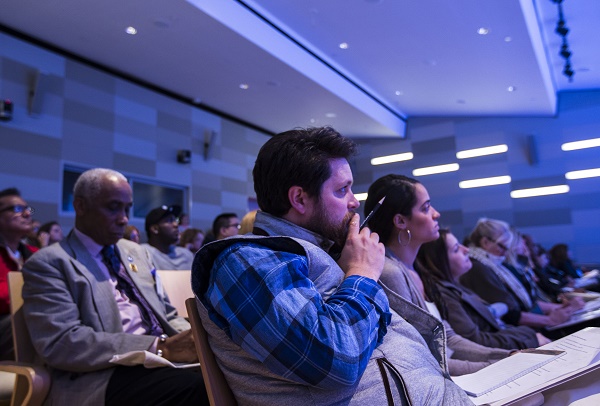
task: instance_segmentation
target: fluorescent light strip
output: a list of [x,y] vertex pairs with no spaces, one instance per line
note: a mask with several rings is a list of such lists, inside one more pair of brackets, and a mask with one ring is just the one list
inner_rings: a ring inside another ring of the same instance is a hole
[[357,193],[353,196],[359,201],[365,201],[367,199],[368,195],[368,193]]
[[412,172],[413,176],[423,176],[442,173],[457,171],[459,168],[459,164],[455,163],[451,163],[453,164],[448,164],[429,167],[419,168],[413,170]]
[[463,189],[490,186],[496,185],[507,184],[511,182],[511,176],[497,176],[499,177],[479,178],[480,179],[467,180],[459,182],[459,188]]
[[508,146],[505,144],[496,145],[492,146],[460,151],[455,154],[458,159],[463,159],[476,157],[489,155],[503,153],[508,151]]
[[510,193],[511,198],[521,198],[541,196],[547,195],[560,194],[568,193],[570,189],[568,185],[558,185],[554,186],[551,186],[535,188],[527,189],[515,190]]
[[600,177],[600,168],[596,168],[592,169],[582,170],[568,172],[565,174],[565,178],[571,180],[587,178],[596,177]]
[[600,147],[600,138],[593,138],[595,139],[581,140],[582,141],[569,142],[561,145],[561,149],[564,151],[569,151],[589,148],[596,147]]
[[402,153],[393,155],[385,156],[378,157],[371,159],[371,165],[379,165],[397,162],[405,161],[410,160],[414,157],[412,152],[408,152],[406,153]]

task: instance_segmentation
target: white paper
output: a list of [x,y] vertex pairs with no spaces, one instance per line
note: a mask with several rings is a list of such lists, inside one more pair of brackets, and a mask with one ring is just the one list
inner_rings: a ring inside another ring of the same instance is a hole
[[109,362],[115,364],[129,366],[142,365],[147,368],[167,367],[178,368],[186,368],[199,367],[200,363],[173,363],[166,359],[148,351],[132,351],[122,354],[114,355]]
[[479,397],[470,397],[476,405],[491,403],[523,393],[524,394],[547,387],[548,383],[559,378],[565,378],[574,373],[585,369],[600,362],[600,328],[590,327],[581,330],[568,336],[541,347],[539,349],[558,350],[565,351],[565,354],[537,369],[505,385]]

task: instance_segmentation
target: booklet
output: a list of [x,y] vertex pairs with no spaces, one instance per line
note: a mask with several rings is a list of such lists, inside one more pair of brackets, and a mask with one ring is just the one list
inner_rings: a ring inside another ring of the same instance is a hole
[[477,397],[482,395],[507,384],[536,369],[537,369],[563,355],[564,351],[556,350],[526,349],[499,361],[475,373],[453,377],[454,382],[458,384],[468,395]]
[[122,354],[114,355],[109,362],[111,363],[128,366],[142,365],[147,368],[167,367],[178,368],[190,368],[199,367],[200,363],[173,363],[166,359],[148,351],[132,351]]
[[[470,397],[476,405],[502,405],[514,402],[540,392],[600,369],[600,327],[588,327],[546,345],[537,349],[546,350],[564,351],[564,354],[538,368],[495,389],[477,397]],[[484,371],[497,364],[493,364],[481,370]]]

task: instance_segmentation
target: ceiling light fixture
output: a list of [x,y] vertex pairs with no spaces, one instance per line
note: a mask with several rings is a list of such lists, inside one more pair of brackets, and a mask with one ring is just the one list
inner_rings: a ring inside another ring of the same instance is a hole
[[565,174],[565,178],[570,180],[583,179],[585,178],[600,177],[600,168],[596,168],[592,169],[582,170],[568,172]]
[[246,90],[249,89],[249,85],[244,83],[243,83],[239,85],[240,89]]
[[414,169],[412,172],[413,176],[424,176],[443,173],[451,172],[459,170],[459,164],[455,163],[447,164],[435,166],[420,168]]
[[562,44],[559,53],[560,56],[565,59],[565,63],[564,68],[562,72],[568,78],[569,82],[572,82],[574,74],[575,73],[571,65],[571,59],[572,53],[569,48],[569,45],[567,41],[567,36],[569,32],[569,28],[567,27],[563,12],[562,5],[563,0],[550,0],[557,4],[558,8],[558,21],[556,26],[555,31],[562,39]]
[[412,152],[406,152],[408,153],[403,153],[385,156],[378,157],[371,159],[371,165],[379,165],[397,162],[405,161],[410,160],[414,157]]
[[348,43],[344,42],[339,44],[339,48],[344,49],[348,49],[349,47]]
[[508,151],[508,146],[505,144],[497,145],[479,148],[459,151],[455,154],[458,159],[464,159],[495,154],[504,153]]
[[511,182],[511,176],[499,176],[497,177],[481,178],[477,179],[467,180],[459,182],[459,188],[463,189],[499,185],[503,184],[507,184]]
[[137,29],[132,26],[130,26],[125,29],[125,32],[130,35],[134,35],[137,34]]
[[570,151],[589,148],[596,147],[600,147],[600,138],[593,138],[595,139],[590,139],[571,142],[565,143],[560,146],[563,151]]
[[478,29],[477,33],[480,35],[486,35],[490,32],[489,28],[483,27],[482,27]]
[[516,91],[516,87],[514,86],[509,86],[507,89],[507,91],[512,92]]
[[561,194],[568,193],[570,189],[568,185],[558,185],[554,186],[551,186],[535,188],[517,190],[513,190],[510,194],[511,198],[521,198],[543,196],[548,195]]
[[359,201],[365,201],[367,199],[368,195],[368,193],[357,193],[353,196]]

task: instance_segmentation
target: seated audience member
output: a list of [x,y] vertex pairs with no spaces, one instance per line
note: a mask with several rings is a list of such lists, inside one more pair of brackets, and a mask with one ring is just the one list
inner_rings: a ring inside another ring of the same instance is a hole
[[502,302],[508,306],[508,311],[502,318],[504,322],[514,325],[525,325],[538,328],[556,325],[564,322],[569,319],[575,308],[536,300],[530,296],[530,293],[508,268],[505,262],[505,256],[512,241],[513,235],[508,224],[503,221],[483,218],[478,221],[469,238],[471,242],[469,253],[473,266],[469,271],[460,277],[460,283],[489,303]]
[[[438,320],[443,322],[447,317],[439,312],[429,297],[425,297],[421,280],[413,267],[418,250],[421,245],[438,237],[438,219],[440,215],[432,206],[426,188],[416,180],[400,175],[390,174],[375,181],[369,188],[364,208],[365,217],[369,214],[383,197],[386,197],[379,209],[372,217],[368,224],[371,230],[377,233],[385,246],[385,263],[380,279],[381,283],[393,292],[419,308],[412,311],[412,315],[406,319],[413,321],[417,317],[424,322],[428,320],[433,324]],[[494,362],[509,355],[509,350],[486,347],[468,340],[456,334],[446,322],[447,346],[446,350],[450,375],[456,376],[475,372]],[[399,311],[400,317],[405,315]]]
[[436,240],[422,245],[417,256],[417,269],[423,279],[425,291],[434,301],[438,309],[447,316],[447,320],[457,334],[483,345],[511,349],[521,349],[535,347],[546,344],[549,340],[529,327],[505,325],[502,321],[497,319],[485,302],[472,292],[459,284],[458,279],[465,273],[471,269],[472,264],[468,256],[468,248],[458,242],[455,236],[447,230],[440,228],[440,237]]
[[40,242],[40,247],[45,247],[56,242],[62,241],[63,237],[63,232],[61,227],[59,223],[55,221],[51,221],[40,226],[38,233],[38,238]]
[[242,235],[252,232],[257,211],[258,210],[252,210],[244,215],[241,221],[241,225],[239,230],[239,234]]
[[178,225],[178,217],[181,211],[180,206],[167,206],[163,205],[150,211],[146,217],[145,222],[145,228],[147,235],[148,243],[142,244],[150,253],[157,270],[190,270],[193,259],[193,254],[187,249],[176,245],[180,237]]
[[204,235],[202,230],[195,228],[189,228],[182,232],[178,245],[182,247],[186,248],[194,254],[202,247],[204,240]]
[[238,218],[235,213],[223,213],[218,215],[213,222],[212,230],[216,241],[229,237],[237,235],[241,226]]
[[139,244],[141,241],[141,235],[139,230],[136,226],[132,225],[126,225],[125,230],[123,238],[134,242]]
[[24,267],[23,307],[25,319],[35,348],[42,361],[50,367],[52,382],[46,403],[59,405],[78,404],[101,405],[124,405],[129,404],[152,405],[195,405],[208,404],[207,398],[200,372],[187,369],[165,368],[145,368],[141,366],[119,366],[109,361],[114,355],[143,350],[154,352],[173,362],[197,362],[197,357],[189,324],[182,318],[177,316],[175,309],[156,294],[151,272],[153,265],[147,251],[138,245],[122,238],[132,203],[132,191],[126,178],[118,172],[101,168],[85,171],[76,182],[74,188],[75,227],[63,241],[46,248],[33,255]]
[[8,271],[20,271],[23,265],[38,248],[21,242],[23,238],[31,233],[33,208],[29,207],[20,194],[19,190],[13,187],[0,191],[0,360],[14,360],[14,353],[10,312],[10,304],[8,284]]
[[179,217],[179,228],[180,232],[184,232],[186,230],[190,227],[190,216],[186,213],[181,213]]
[[354,212],[360,206],[351,189],[354,179],[347,159],[355,152],[355,144],[329,127],[293,130],[273,136],[260,149],[253,172],[255,190],[260,210],[256,216],[253,235],[240,236],[206,244],[196,256],[192,273],[192,283],[203,324],[209,334],[209,342],[239,405],[282,404],[368,404],[463,405],[472,404],[466,393],[449,378],[443,347],[445,330],[435,319],[417,319],[414,326],[398,315],[415,307],[396,295],[386,296],[385,289],[377,284],[384,263],[384,248],[376,234],[365,228],[359,232],[360,216]]
[[582,288],[596,291],[600,291],[600,278],[596,277],[586,278],[582,278],[584,275],[584,271],[575,265],[571,257],[570,251],[567,245],[561,243],[553,246],[549,251],[550,264],[555,268],[559,269],[562,271],[572,279],[572,286],[576,288]]
[[563,288],[568,287],[572,280],[562,271],[550,265],[550,262],[546,251],[540,244],[534,244],[532,251],[532,257],[534,264],[534,271],[539,279],[538,285],[548,294],[553,297],[558,297],[563,293]]

